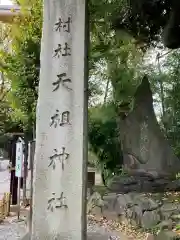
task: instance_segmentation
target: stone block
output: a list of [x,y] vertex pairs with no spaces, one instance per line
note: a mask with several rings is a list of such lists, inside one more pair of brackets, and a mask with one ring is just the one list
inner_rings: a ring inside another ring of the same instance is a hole
[[103,198],[104,204],[103,210],[104,208],[104,210],[107,209],[110,211],[114,211],[115,210],[115,206],[117,201],[117,194],[115,193],[109,193],[109,194],[104,196]]
[[142,227],[145,229],[149,229],[157,225],[160,221],[160,216],[158,212],[159,211],[154,210],[156,211],[148,211],[144,212],[144,213],[141,220]]
[[120,204],[118,205],[125,207],[123,208],[127,208],[133,206],[134,204],[133,200],[130,194],[119,194],[117,197],[117,204]]
[[172,230],[173,226],[173,221],[170,219],[162,221],[158,224],[158,226],[160,229],[161,230]]
[[145,240],[155,240],[155,236],[152,234],[148,233]]
[[167,190],[171,191],[172,190],[180,190],[180,180],[178,179],[173,181],[172,181],[167,184],[166,189]]
[[92,215],[96,215],[99,219],[100,218],[103,216],[102,209],[100,207],[96,206],[92,208],[91,208],[90,212]]
[[177,221],[179,221],[180,219],[180,214],[176,214],[175,216],[175,214],[171,216],[171,219]]
[[173,203],[164,203],[162,207],[160,208],[161,214],[163,220],[169,220],[167,219],[171,218],[172,215],[177,214],[180,212],[180,208],[179,210],[178,206]]
[[159,204],[157,202],[150,198],[144,197],[143,195],[139,195],[141,196],[137,196],[134,200],[134,203],[140,206],[143,212],[144,211],[149,211],[156,210],[159,206]]
[[136,225],[141,226],[142,216],[143,216],[142,209],[138,206],[134,206],[132,207],[133,211],[133,217],[132,217],[136,224]]
[[102,208],[104,206],[104,202],[100,194],[96,192],[92,194],[87,203],[87,212],[90,213],[94,207],[98,207]]
[[178,240],[179,239],[180,240],[180,235],[179,235],[172,231],[164,230],[162,231],[160,231],[156,237],[155,240]]

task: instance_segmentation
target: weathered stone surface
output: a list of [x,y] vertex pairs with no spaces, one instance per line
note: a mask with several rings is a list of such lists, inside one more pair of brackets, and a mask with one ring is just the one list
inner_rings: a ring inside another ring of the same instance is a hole
[[164,203],[166,204],[162,204],[164,205],[160,208],[162,219],[167,220],[174,214],[178,214],[180,211],[177,205],[176,204],[168,203]]
[[96,207],[99,207],[101,210],[104,205],[104,202],[100,194],[96,192],[92,194],[87,203],[87,211],[88,213],[92,212],[92,209]]
[[180,180],[178,179],[173,181],[172,181],[167,184],[166,186],[166,190],[169,191],[170,190],[171,191],[173,189],[178,191],[179,189],[180,191]]
[[123,207],[125,208],[130,207],[134,205],[133,200],[134,199],[132,199],[130,194],[119,194],[117,197],[117,204],[118,204]]
[[177,215],[173,214],[171,217],[171,219],[176,220],[180,220],[180,214],[175,214]]
[[156,240],[176,240],[180,239],[180,236],[175,233],[176,232],[165,230],[161,231],[160,231],[155,239]]
[[134,198],[134,203],[139,205],[141,207],[142,211],[149,211],[156,210],[158,207],[159,206],[157,202],[156,202],[152,199],[145,197],[141,195],[136,195],[138,196]]
[[163,177],[153,178],[148,175],[149,176],[137,176],[129,177],[130,176],[123,177],[114,177],[109,187],[111,192],[120,193],[140,192],[145,192],[143,193],[150,192],[156,192],[158,193],[166,191],[176,191],[180,189],[180,181],[178,180],[171,181],[173,180],[166,177]]
[[[86,189],[85,185],[86,179],[86,158],[84,157],[83,150],[86,146],[84,135],[84,129],[86,122],[84,116],[84,112],[86,108],[84,102],[84,82],[86,65],[85,40],[85,1],[77,0],[60,0],[55,0],[51,1],[47,0],[42,3],[43,13],[43,27],[40,62],[40,80],[38,90],[38,98],[36,120],[36,145],[33,169],[34,169],[33,180],[33,200],[32,233],[31,239],[35,240],[65,239],[82,240],[82,232],[84,228],[86,215],[85,208],[86,204],[85,193]],[[66,29],[63,34],[58,34],[54,27],[55,23],[61,18],[66,18],[70,15],[70,31]],[[74,80],[64,87],[53,86],[53,82],[57,82],[57,74],[65,73],[66,78]],[[58,43],[62,44],[69,50],[64,54],[58,50],[56,51]],[[61,156],[61,161],[57,161],[57,156]],[[67,88],[73,89],[69,92]],[[56,54],[52,54],[55,50]],[[69,57],[61,57],[65,55]]]
[[161,229],[159,230],[169,229],[167,230],[172,230],[173,226],[173,221],[170,219],[162,221],[158,224],[158,227]]
[[148,233],[145,240],[155,240],[155,236],[152,234]]
[[175,204],[170,203],[166,203],[162,205],[164,206],[161,207],[161,211],[166,212],[172,212],[172,213],[176,211],[178,211],[178,207],[177,204],[173,203]]
[[[161,195],[154,194],[150,196],[150,195],[139,193],[132,192],[127,194],[110,194],[106,195],[102,198],[100,194],[94,193],[88,203],[88,206],[91,206],[91,210],[90,213],[95,215],[99,217],[106,217],[107,219],[111,219],[126,223],[130,223],[133,225],[145,228],[159,227],[159,229],[166,229],[170,230],[179,222],[180,216],[180,208],[178,203],[164,202],[162,200],[163,199]],[[160,205],[157,196],[161,198],[161,203]]]
[[129,177],[125,176],[115,176],[113,182],[114,180],[114,184],[115,183],[126,185],[136,184],[137,183],[137,179],[136,179],[132,176]]
[[140,207],[135,205],[136,206],[131,207],[132,214],[131,223],[133,225],[141,226],[143,213],[141,208]]
[[104,196],[103,198],[104,204],[104,208],[102,209],[108,209],[110,211],[114,211],[117,200],[117,194],[112,193],[111,195],[111,193],[109,194]]
[[134,96],[135,100],[134,105],[134,109],[124,120],[120,121],[121,140],[123,148],[124,156],[124,163],[128,171],[132,174],[147,172],[152,173],[157,176],[162,175],[167,175],[178,172],[180,169],[180,162],[174,154],[159,127],[154,111],[153,107],[153,103],[152,92],[150,88],[150,84],[147,78],[148,77],[144,77]]
[[142,227],[146,229],[151,228],[154,226],[156,226],[160,221],[160,217],[158,211],[148,211],[144,212],[144,213],[141,220],[142,226]]
[[110,191],[112,188],[113,192],[120,193],[130,192],[129,191],[130,188],[130,191],[136,191],[138,182],[134,177],[129,177],[115,176],[110,184]]

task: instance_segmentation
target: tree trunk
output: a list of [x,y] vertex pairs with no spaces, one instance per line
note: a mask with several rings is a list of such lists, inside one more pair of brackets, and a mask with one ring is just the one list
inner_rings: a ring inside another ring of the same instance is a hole
[[109,87],[110,81],[109,77],[106,84],[105,94],[104,99],[104,104],[106,104],[107,100]]
[[60,240],[67,239],[80,240],[85,239],[86,227],[85,209],[86,189],[85,190],[86,177],[87,135],[84,131],[87,127],[87,112],[85,118],[84,109],[87,110],[87,101],[84,102],[84,90],[87,97],[87,89],[83,82],[88,80],[86,75],[85,60],[87,59],[85,45],[85,18],[85,0],[52,0],[44,0],[44,12],[43,33],[41,45],[41,67],[40,74],[39,95],[37,107],[36,130],[36,146],[34,164],[33,208],[32,231],[32,239],[47,240],[53,239]]
[[167,137],[167,127],[165,121],[165,114],[166,116],[165,107],[165,100],[164,91],[164,87],[163,82],[161,77],[162,75],[162,73],[159,59],[160,57],[159,53],[158,52],[157,58],[158,64],[159,78],[158,80],[160,88],[160,97],[161,101],[162,113],[162,117],[164,129],[166,135]]

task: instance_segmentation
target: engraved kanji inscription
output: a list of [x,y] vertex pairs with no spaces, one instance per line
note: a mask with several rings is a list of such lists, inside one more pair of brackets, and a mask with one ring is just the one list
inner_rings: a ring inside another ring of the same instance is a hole
[[53,127],[57,128],[57,126],[63,126],[67,124],[70,124],[70,113],[69,111],[65,111],[60,114],[58,109],[57,109],[55,114],[51,117],[50,126],[50,127],[55,126]]
[[65,195],[64,194],[62,191],[61,194],[59,198],[57,198],[59,205],[56,206],[56,208],[60,208],[65,207],[63,208],[68,208],[67,204],[66,203],[67,198],[63,196]]
[[51,121],[50,126],[54,126],[56,128],[60,123],[61,118],[60,117],[59,110],[56,110],[56,113],[51,117]]
[[71,49],[67,42],[66,41],[63,47],[62,44],[58,44],[58,45],[57,49],[54,50],[55,54],[54,52],[54,57],[56,57],[60,58],[61,56],[65,57],[63,56],[70,56],[71,54]]
[[48,200],[48,205],[47,210],[50,210],[52,213],[55,209],[62,208],[68,208],[67,204],[66,203],[66,197],[64,197],[64,193],[62,192],[60,196],[60,197],[57,198],[55,193],[52,193],[52,197]]
[[71,19],[69,16],[67,21],[64,21],[60,18],[59,18],[57,23],[55,23],[55,31],[57,31],[61,32],[61,28],[63,31],[63,32],[67,32],[70,33],[70,29]]
[[66,124],[69,124],[70,122],[70,112],[68,111],[66,111],[62,113],[61,121],[60,126],[62,126]]
[[64,170],[64,166],[66,161],[69,157],[69,154],[66,152],[65,147],[62,147],[62,150],[59,154],[57,149],[54,149],[54,153],[53,155],[49,157],[50,161],[49,165],[48,166],[48,167],[52,167],[53,169],[53,171],[56,167],[56,163],[58,160],[61,164],[62,168],[62,170]]
[[67,83],[71,83],[71,79],[66,77],[68,75],[66,73],[62,73],[62,74],[57,75],[57,79],[58,77],[57,81],[53,82],[52,84],[54,87],[53,92],[59,89],[61,83],[64,87],[65,87],[69,89],[71,89],[65,84]]

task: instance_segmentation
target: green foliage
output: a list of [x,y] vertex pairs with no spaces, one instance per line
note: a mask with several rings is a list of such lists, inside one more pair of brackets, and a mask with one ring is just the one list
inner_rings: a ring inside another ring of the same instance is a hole
[[[113,24],[113,28],[117,29],[117,28],[122,30],[128,33],[137,39],[137,44],[141,44],[145,43],[148,46],[153,45],[160,41],[160,34],[167,21],[169,17],[169,13],[172,7],[172,1],[160,1],[154,0],[150,1],[144,0],[132,0],[128,1],[126,0],[123,9],[121,6],[116,8],[116,9],[111,20]],[[116,0],[112,2],[118,2]]]
[[176,179],[180,179],[180,173],[177,173],[176,175]]
[[180,230],[180,224],[177,224],[175,227],[176,231]]
[[165,114],[163,121],[165,122],[167,130],[166,133],[167,137],[177,156],[180,156],[180,72],[179,68],[180,64],[180,54],[179,49],[168,55],[167,56],[163,63],[162,70],[163,68],[162,74],[160,74],[164,76],[164,82],[163,80],[164,85],[165,99]]
[[36,103],[38,95],[37,93],[39,80],[40,58],[40,43],[41,39],[42,19],[42,8],[41,1],[37,0],[31,2],[30,14],[27,13],[24,7],[27,3],[24,1],[18,1],[22,8],[24,18],[16,18],[13,25],[7,27],[5,31],[8,31],[8,38],[12,40],[10,47],[11,51],[1,50],[1,58],[2,70],[6,72],[7,77],[11,84],[11,90],[9,93],[9,100],[11,103],[11,107],[14,111],[13,112],[13,118],[17,120],[17,121],[21,120],[25,131],[30,133],[32,132],[32,128],[35,123],[35,115]]
[[99,166],[105,174],[105,172],[108,171],[106,174],[110,175],[114,172],[118,172],[119,168],[122,163],[122,156],[121,147],[119,141],[119,132],[117,127],[116,118],[115,108],[111,102],[109,105],[105,106],[97,106],[89,110],[89,137],[90,149],[97,155],[98,159],[97,166]]

